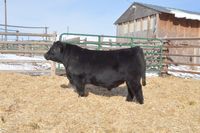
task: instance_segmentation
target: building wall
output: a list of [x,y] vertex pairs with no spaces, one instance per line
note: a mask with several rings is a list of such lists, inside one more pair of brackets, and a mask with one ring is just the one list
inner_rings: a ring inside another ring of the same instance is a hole
[[[157,12],[148,8],[142,7],[144,6],[137,5],[135,9],[134,13],[131,17],[128,22],[121,23],[117,25],[117,36],[126,36],[151,38],[155,38],[184,37],[200,37],[200,21],[195,20],[191,20],[183,18],[175,18],[173,14],[159,13]],[[191,54],[200,55],[200,49],[195,48],[191,48],[187,49],[170,49],[169,53],[176,54]],[[189,45],[200,45],[200,40],[198,41],[189,41],[183,40],[185,41],[175,41],[171,42],[174,44]],[[192,63],[200,63],[200,59],[195,57],[191,58],[186,57],[188,58],[182,58],[181,60],[187,63],[191,62]],[[118,39],[116,40],[120,43],[125,43],[129,41],[125,39]],[[174,61],[180,61],[180,57],[173,57]]]
[[[172,15],[168,14],[162,14],[158,15],[158,18],[153,15],[146,17],[141,18],[128,22],[127,22],[120,24],[117,25],[117,36],[125,36],[144,37],[155,37],[159,38],[168,37],[200,37],[200,21],[194,20],[190,20],[182,18],[176,18]],[[157,18],[158,20],[158,21],[156,20]]]
[[[188,37],[200,37],[200,21],[194,20],[190,20],[182,18],[176,18],[172,15],[168,14],[160,14],[158,18],[158,30],[159,28],[157,35],[158,38],[183,37],[183,38]],[[173,54],[192,55],[200,55],[200,49],[198,48],[181,48],[183,49],[178,48],[176,49],[170,49],[169,53]],[[175,62],[179,62],[192,63],[200,63],[200,58],[194,57],[172,57],[172,58]],[[171,41],[172,44],[185,46],[188,45],[200,45],[200,41],[194,40],[181,40],[177,41]]]
[[175,18],[174,15],[168,14],[160,14],[158,18],[159,20],[158,28],[159,30],[157,38],[168,37],[200,37],[200,33],[199,35],[200,30],[199,29],[200,25],[200,21],[194,20],[190,20],[182,18]]
[[[172,15],[168,14],[156,14],[158,15],[153,15],[146,17],[141,18],[128,22],[117,25],[117,36],[125,36],[142,37],[155,38],[153,37],[159,38],[180,37],[200,37],[200,21],[184,19],[185,18],[176,18]],[[181,49],[176,48],[178,49],[170,49],[169,53],[176,54],[191,54],[200,55],[200,49],[194,48]],[[182,45],[200,45],[200,41],[189,41],[185,40],[183,41],[172,41],[173,44]],[[188,57],[185,57],[181,58],[181,62],[182,61],[186,63],[200,63],[200,59],[195,57],[192,58]],[[130,40],[122,39],[117,39],[117,41],[121,43],[125,43],[129,41]],[[172,57],[175,62],[179,62],[181,57]]]
[[[155,37],[156,33],[155,35],[156,17],[156,15],[158,12],[154,10],[150,9],[140,5],[135,5],[135,7],[131,7],[127,10],[131,10],[135,12],[134,13],[130,11],[132,14],[127,15],[130,17],[128,22],[121,23],[116,25],[117,29],[117,36],[125,36],[142,37]],[[118,41],[124,41],[124,39],[118,39]],[[132,9],[130,8],[134,8],[134,10]]]
[[[150,16],[141,18],[131,21],[125,23],[119,24],[115,27],[117,27],[117,36],[125,36],[140,37],[151,38],[156,37],[156,15],[152,15]],[[119,39],[116,41],[120,42],[118,41],[122,42],[126,42],[127,41],[123,39]]]

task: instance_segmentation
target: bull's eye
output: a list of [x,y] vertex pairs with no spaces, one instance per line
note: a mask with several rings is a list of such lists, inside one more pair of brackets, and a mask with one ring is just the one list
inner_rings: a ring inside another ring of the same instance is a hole
[[51,49],[50,52],[51,55],[53,55],[57,52],[56,51],[55,49]]
[[56,53],[57,51],[56,47],[54,50],[53,48],[53,53]]

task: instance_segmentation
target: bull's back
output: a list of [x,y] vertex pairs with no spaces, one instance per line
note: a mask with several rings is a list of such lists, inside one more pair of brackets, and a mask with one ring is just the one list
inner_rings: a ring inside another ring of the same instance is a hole
[[120,62],[124,63],[122,62],[128,61],[128,62],[136,58],[138,50],[139,50],[139,47],[135,47],[133,48],[125,49],[115,50],[105,51],[89,50],[86,49],[82,50],[81,55],[80,53],[81,57],[80,56],[81,60],[90,62],[100,65],[102,63],[106,64],[110,64],[118,62],[120,63]]

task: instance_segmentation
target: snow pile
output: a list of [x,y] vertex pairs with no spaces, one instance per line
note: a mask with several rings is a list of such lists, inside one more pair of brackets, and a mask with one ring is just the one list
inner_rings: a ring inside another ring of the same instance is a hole
[[24,56],[20,56],[13,54],[0,54],[0,58],[1,60],[4,59],[10,59],[17,60],[15,59],[20,60],[45,60],[43,56],[36,56],[30,57]]
[[[46,70],[50,68],[51,67],[49,63],[0,63],[0,70],[44,70],[44,69]],[[0,60],[26,60],[39,61],[43,61],[45,60],[43,56],[36,56],[30,57],[24,56],[20,56],[12,54],[0,54]]]
[[[187,73],[175,72],[171,72],[169,71],[168,73],[177,77],[185,78],[189,78],[200,79],[200,74],[193,74]],[[191,68],[190,66],[180,65],[178,66],[172,65],[167,69],[175,70],[188,71],[192,71]],[[196,67],[194,71],[193,69],[194,72],[200,72],[200,67]]]
[[157,71],[147,71],[146,76],[149,77],[155,77],[159,76],[159,72]]

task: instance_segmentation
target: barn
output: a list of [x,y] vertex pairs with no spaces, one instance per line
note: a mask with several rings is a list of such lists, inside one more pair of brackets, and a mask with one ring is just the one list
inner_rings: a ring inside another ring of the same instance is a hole
[[154,37],[158,38],[169,37],[200,37],[200,13],[173,8],[163,7],[155,5],[139,3],[138,2],[134,2],[115,22],[116,28],[116,34],[119,36],[124,36],[145,37]]
[[[116,35],[119,36],[146,37],[144,38],[158,38],[163,39],[167,46],[171,44],[170,49],[167,49],[167,55],[172,55],[172,57],[166,57],[171,59],[173,64],[181,64],[193,66],[199,66],[200,60],[200,46],[199,48],[200,42],[200,13],[191,11],[187,11],[182,9],[177,9],[173,8],[165,7],[149,4],[135,2],[115,21],[116,29]],[[123,43],[127,41],[123,39],[117,39],[118,42]],[[169,63],[167,60],[167,64]]]

